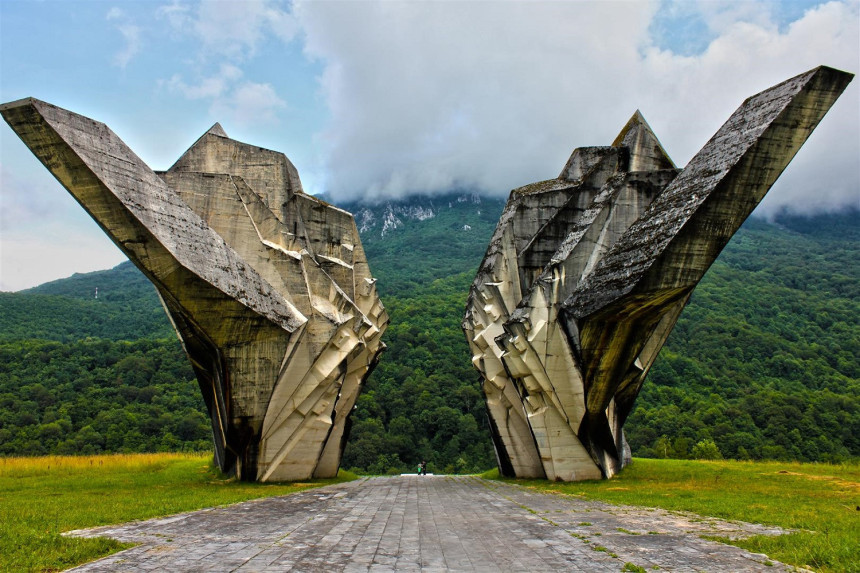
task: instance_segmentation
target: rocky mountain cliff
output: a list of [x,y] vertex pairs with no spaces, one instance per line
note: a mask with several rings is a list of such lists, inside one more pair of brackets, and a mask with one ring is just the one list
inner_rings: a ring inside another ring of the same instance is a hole
[[482,257],[505,203],[504,199],[483,197],[470,192],[455,192],[434,197],[414,196],[398,201],[388,201],[376,204],[356,202],[337,205],[354,213],[373,274],[380,280],[377,285],[380,293],[403,295],[420,286],[428,284],[435,280],[466,271],[474,272]]
[[353,213],[358,227],[364,241],[369,242],[384,238],[412,223],[426,221],[447,214],[454,214],[464,221],[461,230],[467,232],[472,231],[472,224],[481,224],[482,211],[493,213],[499,213],[505,202],[499,199],[483,198],[479,194],[462,192],[433,197],[425,196],[414,196],[398,201],[387,201],[371,205],[358,202],[353,202],[342,205],[343,208]]

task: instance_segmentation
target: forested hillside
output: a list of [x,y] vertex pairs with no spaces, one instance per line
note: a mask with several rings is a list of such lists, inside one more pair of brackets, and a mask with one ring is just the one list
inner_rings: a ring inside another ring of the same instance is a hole
[[696,442],[712,438],[726,457],[834,461],[860,456],[860,215],[856,211],[838,216],[778,219],[776,226],[752,219],[746,223],[701,282],[655,364],[626,428],[634,454],[662,457],[687,457]]
[[40,339],[64,341],[71,341],[92,337],[114,340],[135,340],[141,338],[176,338],[152,285],[129,261],[110,270],[75,275],[16,293],[0,292],[0,340]]
[[[774,223],[748,220],[701,283],[655,365],[625,430],[636,455],[688,457],[698,443],[712,440],[724,457],[837,460],[860,456],[860,262],[860,215],[857,211],[808,219],[781,217]],[[0,454],[200,448],[208,443],[208,431],[195,382],[151,286],[128,262],[112,270],[71,277],[19,293],[0,293]],[[459,325],[468,289],[504,202],[456,195],[373,206],[348,205],[360,226],[365,249],[392,322],[384,338],[389,347],[359,400],[343,467],[380,472],[408,469],[424,458],[435,471],[476,471],[494,465],[478,378]]]
[[504,200],[484,198],[473,194],[463,193],[431,198],[417,197],[401,203],[384,203],[376,205],[348,204],[342,207],[354,213],[373,273],[378,279],[378,288],[382,296],[411,296],[415,288],[423,288],[437,279],[442,279],[466,272],[472,273],[467,284],[471,283],[505,203]]

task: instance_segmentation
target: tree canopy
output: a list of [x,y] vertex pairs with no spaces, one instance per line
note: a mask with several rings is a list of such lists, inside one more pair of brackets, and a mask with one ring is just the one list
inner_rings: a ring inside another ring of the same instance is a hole
[[[772,222],[751,219],[739,231],[701,282],[651,371],[625,428],[634,455],[654,457],[768,459],[839,461],[860,456],[860,213],[854,211],[811,218],[781,217]],[[128,262],[111,270],[78,275],[17,293],[0,293],[0,455],[210,449],[210,430],[194,375],[149,282]],[[435,200],[434,217],[410,220],[381,237],[378,229],[363,242],[391,322],[384,339],[389,348],[359,397],[343,462],[344,468],[381,473],[413,470],[425,459],[431,472],[473,472],[495,465],[480,385],[460,325],[468,289],[504,203],[498,200],[460,201],[454,196]]]

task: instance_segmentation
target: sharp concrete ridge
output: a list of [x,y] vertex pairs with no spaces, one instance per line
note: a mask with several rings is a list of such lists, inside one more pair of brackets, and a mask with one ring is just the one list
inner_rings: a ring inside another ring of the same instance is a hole
[[281,573],[285,571],[416,571],[521,572],[526,571],[619,572],[628,562],[648,570],[722,572],[795,570],[760,555],[700,538],[704,535],[734,538],[787,533],[781,529],[642,508],[613,506],[572,497],[538,493],[520,487],[469,477],[437,476],[375,477],[299,493],[158,519],[73,532],[74,536],[105,536],[142,545],[72,570],[87,573],[165,571]]
[[348,419],[363,384],[385,348],[380,339],[389,319],[377,294],[352,215],[304,193],[296,169],[283,154],[235,141],[216,122],[167,172],[155,173],[104,124],[32,98],[0,105],[0,113],[22,140],[155,286],[196,373],[211,418],[217,462],[222,470],[249,480],[295,480],[336,475],[347,436]]
[[677,169],[638,110],[609,147],[576,148],[558,178],[513,190],[471,288],[463,323],[476,368],[480,371],[500,470],[507,476],[572,480],[611,477],[625,465],[629,453],[622,429],[651,366],[694,289],[734,233],[749,216],[851,80],[852,74],[820,66],[747,99],[683,170]]

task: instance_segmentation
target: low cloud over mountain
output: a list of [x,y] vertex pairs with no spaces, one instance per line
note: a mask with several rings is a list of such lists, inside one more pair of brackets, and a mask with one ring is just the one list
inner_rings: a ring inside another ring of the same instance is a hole
[[[325,65],[320,84],[331,116],[321,138],[326,159],[327,191],[334,199],[393,198],[414,192],[430,193],[470,187],[498,197],[521,184],[556,176],[573,147],[609,144],[633,112],[640,108],[677,164],[684,166],[746,97],[820,64],[860,72],[857,1],[817,5],[803,13],[787,13],[787,7],[773,3],[705,3],[694,7],[680,3],[462,3],[296,4],[293,12],[304,31],[305,53]],[[855,80],[786,173],[761,210],[820,211],[859,203],[860,91]]]

